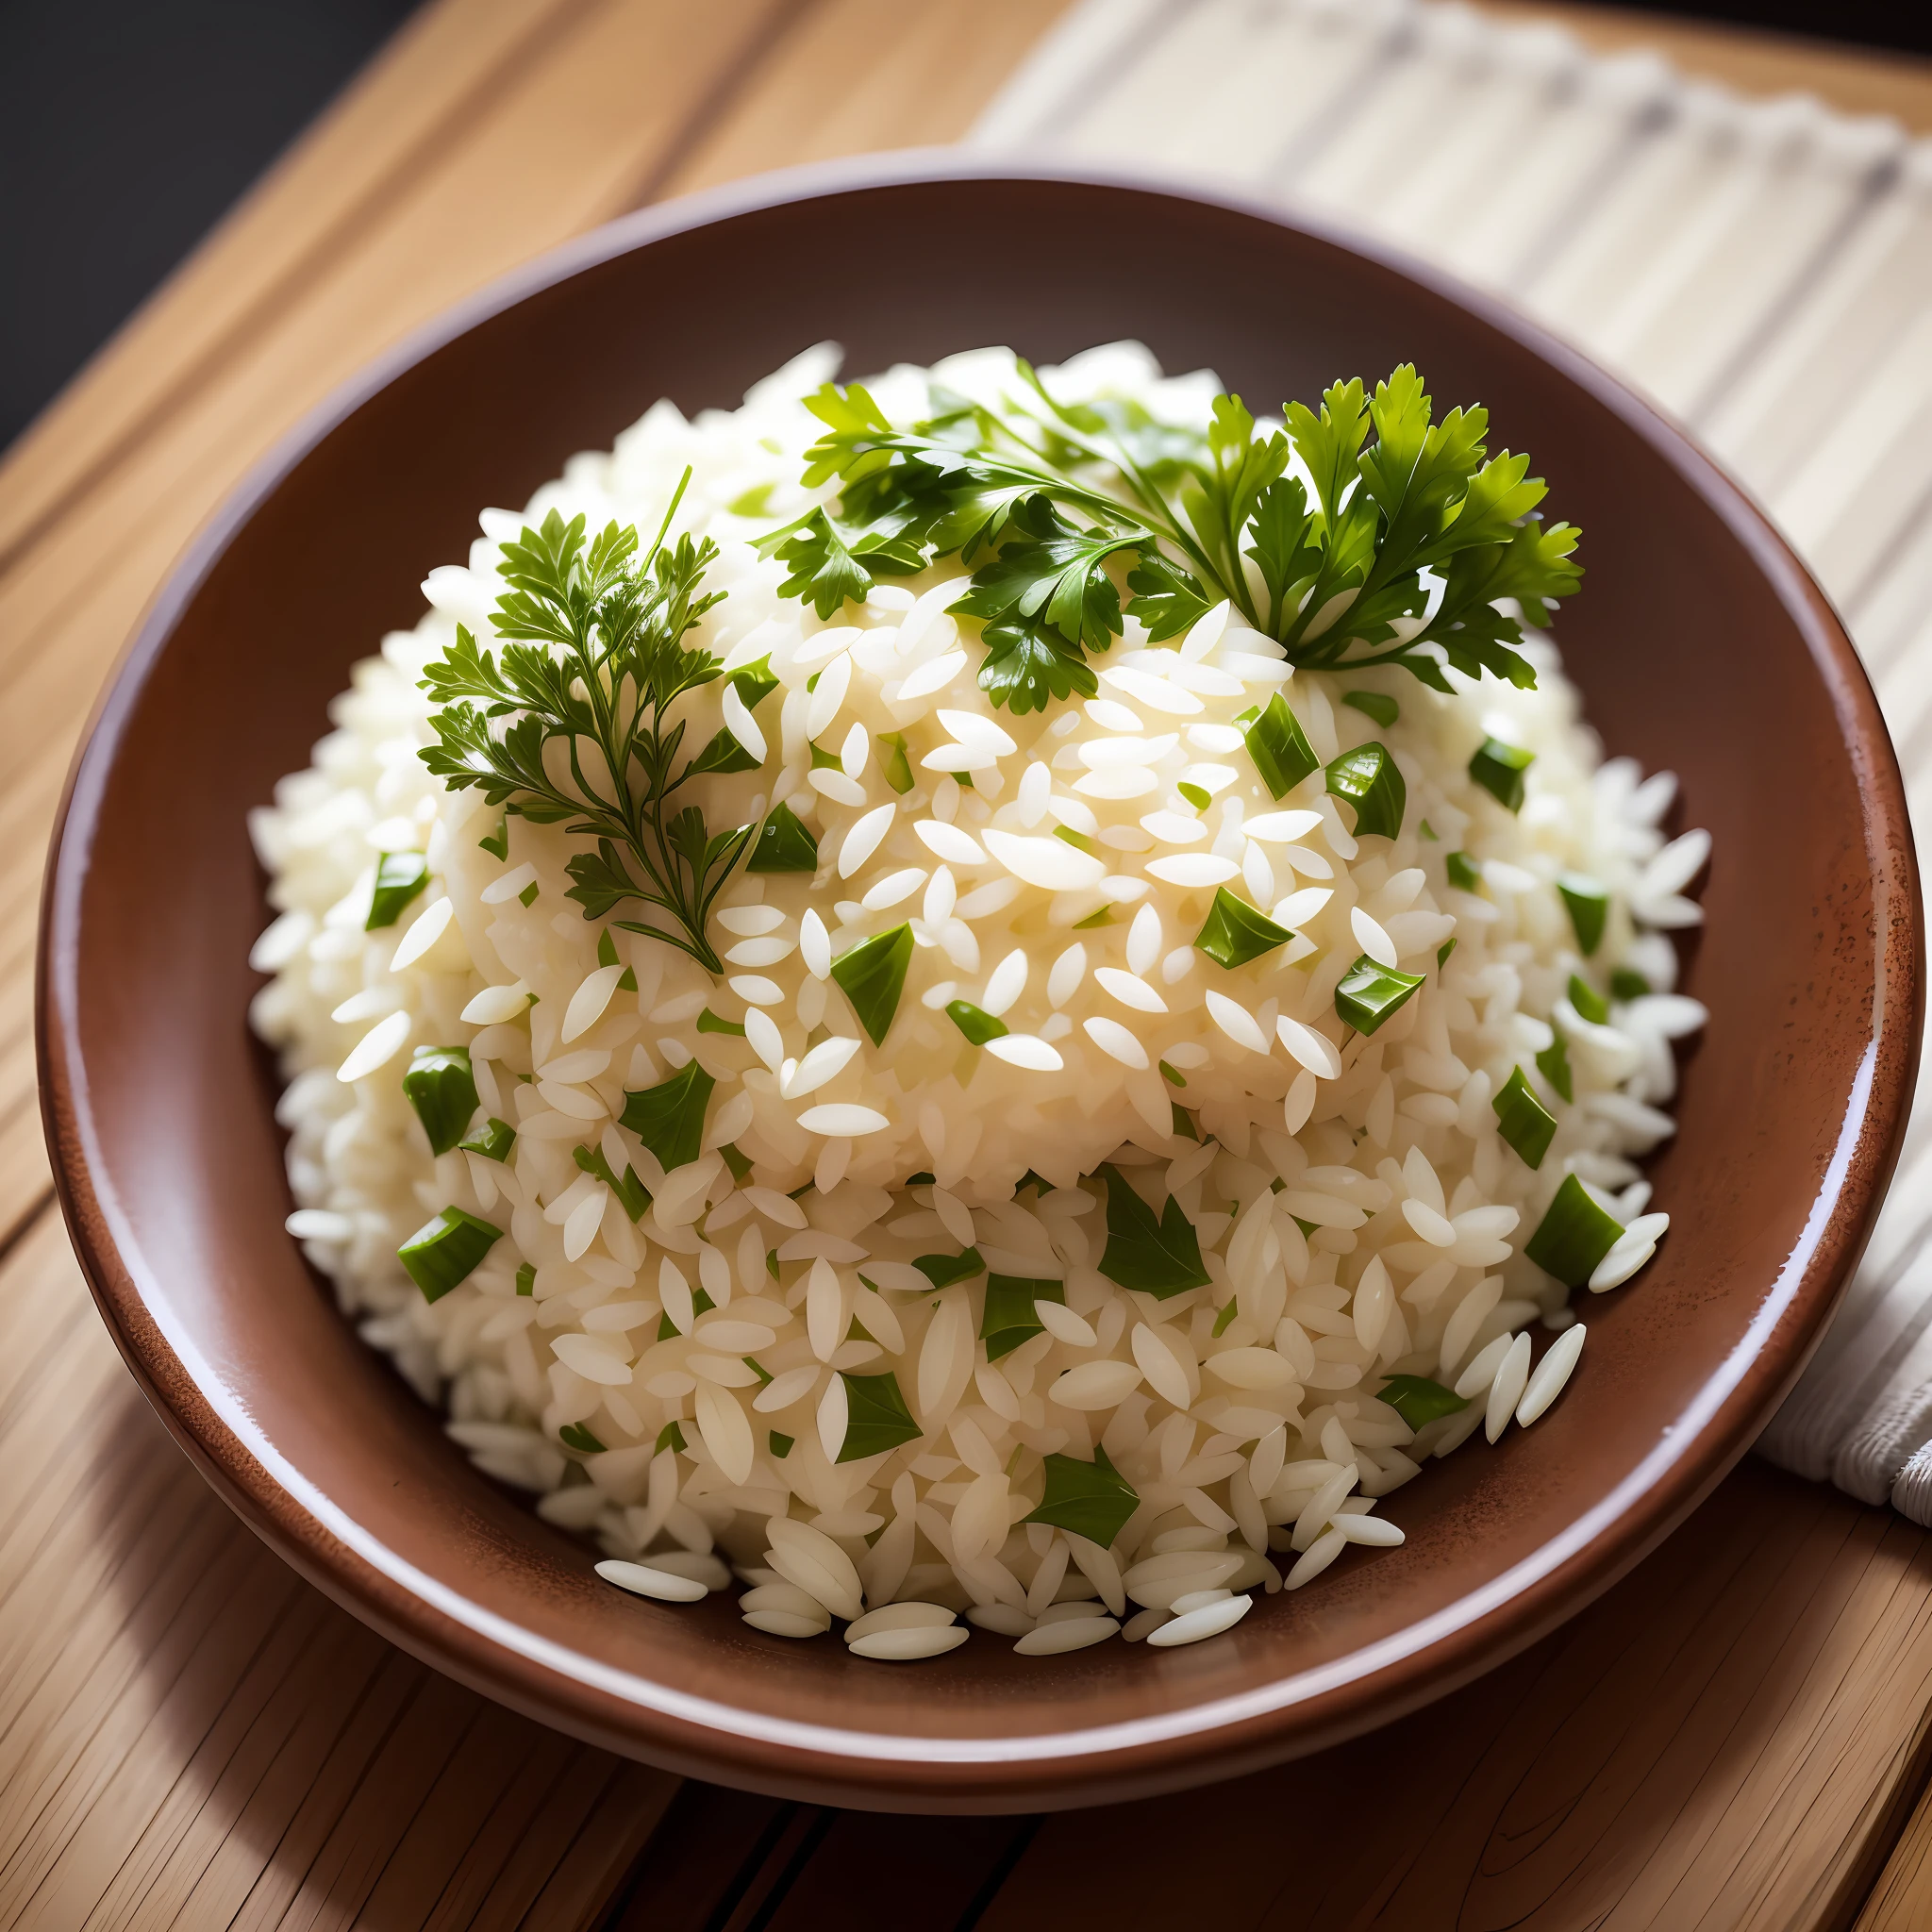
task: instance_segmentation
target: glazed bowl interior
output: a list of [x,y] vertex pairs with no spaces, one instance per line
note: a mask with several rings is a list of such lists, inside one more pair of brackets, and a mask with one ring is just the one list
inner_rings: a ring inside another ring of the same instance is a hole
[[[763,186],[618,225],[483,299],[334,405],[243,491],[171,583],[134,644],[78,769],[52,876],[43,942],[43,1074],[64,1203],[104,1310],[164,1416],[238,1508],[323,1588],[422,1656],[507,1701],[613,1747],[728,1781],[888,1807],[1013,1807],[1078,1803],[1223,1775],[1357,1731],[1453,1687],[1582,1606],[1680,1518],[1740,1452],[1802,1364],[1861,1241],[1905,1116],[1917,1028],[1916,897],[1896,772],[1867,688],[1830,609],[1755,509],[1674,431],[1591,366],[1473,297],[1261,212],[1141,187],[905,167],[807,190]],[[661,395],[687,409],[735,404],[750,382],[816,340],[841,341],[852,374],[998,341],[1043,362],[1123,336],[1144,340],[1171,372],[1209,366],[1258,408],[1413,359],[1441,403],[1479,399],[1492,411],[1492,445],[1531,448],[1557,513],[1582,525],[1588,589],[1560,618],[1558,643],[1607,749],[1682,774],[1682,824],[1709,826],[1716,845],[1687,986],[1713,1008],[1653,1179],[1674,1230],[1636,1286],[1591,1302],[1584,1367],[1543,1424],[1431,1467],[1399,1499],[1405,1548],[1352,1554],[1308,1591],[1267,1598],[1233,1634],[1186,1651],[1112,1645],[1031,1661],[989,1636],[916,1668],[863,1662],[834,1640],[798,1645],[747,1630],[724,1596],[689,1609],[622,1596],[592,1577],[591,1551],[473,1471],[428,1410],[354,1334],[290,1241],[274,1067],[248,1034],[249,946],[268,916],[243,816],[307,758],[353,662],[418,617],[426,570],[465,556],[482,506],[520,504],[575,450],[602,447]]]

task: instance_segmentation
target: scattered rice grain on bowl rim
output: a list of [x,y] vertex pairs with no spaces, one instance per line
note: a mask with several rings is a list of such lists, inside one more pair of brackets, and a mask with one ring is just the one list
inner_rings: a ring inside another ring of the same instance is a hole
[[[996,710],[974,682],[957,558],[818,618],[750,541],[831,493],[801,487],[802,451],[820,430],[799,400],[837,368],[822,347],[694,423],[660,402],[607,454],[580,455],[518,515],[487,510],[467,561],[430,573],[425,616],[357,667],[309,766],[251,821],[278,916],[258,944],[255,1026],[283,1056],[292,1235],[478,1467],[601,1545],[616,1586],[673,1601],[741,1582],[751,1625],[796,1641],[845,1624],[852,1650],[887,1662],[940,1654],[964,1639],[957,1614],[1038,1657],[1111,1639],[1174,1643],[1232,1628],[1258,1591],[1303,1588],[1353,1544],[1399,1544],[1392,1497],[1430,1457],[1545,1414],[1584,1348],[1569,1290],[1522,1252],[1554,1205],[1622,1224],[1586,1283],[1601,1291],[1641,1269],[1666,1227],[1635,1161],[1672,1131],[1673,1040],[1701,1024],[1664,930],[1701,916],[1685,893],[1709,841],[1661,834],[1673,782],[1601,754],[1546,639],[1527,640],[1537,687],[1293,671],[1224,604],[1158,649],[1130,617],[1090,701]],[[687,641],[774,680],[751,708],[728,676],[686,700],[693,746],[729,727],[754,768],[701,780],[713,824],[752,822],[782,802],[817,842],[808,872],[738,872],[713,913],[724,975],[567,900],[566,861],[587,842],[445,788],[422,763],[431,705],[419,681],[465,626],[488,645],[504,543],[549,511],[652,528],[689,466],[675,527],[718,542],[706,586],[727,593]],[[1278,800],[1257,778],[1239,720],[1280,693],[1324,765],[1373,740],[1393,756],[1408,802],[1395,837],[1357,837],[1317,772]],[[1131,398],[1171,421],[1200,419],[1213,379],[1163,380],[1142,349],[1123,343],[1044,373],[1062,396]],[[1101,1269],[1113,1230],[1166,1213],[1191,1224],[1205,1284],[1133,1292]],[[865,939],[905,931],[910,957],[887,1046],[874,1047],[833,967]],[[425,1221],[454,1213],[491,1231],[480,1262],[431,1301],[397,1259]],[[1193,943],[1228,880],[1295,938],[1254,963],[1224,969]],[[712,1084],[696,1142],[670,1173],[637,1129],[630,1095]],[[1416,992],[1372,1036],[1337,1021],[1336,987],[1358,959],[1422,976]],[[471,1108],[462,1142],[435,1155],[404,1075],[419,1066]],[[1519,1073],[1556,1122],[1547,1155],[1529,1166],[1493,1104]],[[1470,771],[1486,738],[1534,756],[1514,812]],[[1561,886],[1585,874],[1608,900],[1602,941],[1587,958]],[[1011,356],[985,350],[930,372],[955,390],[1013,380]],[[927,372],[899,368],[871,386],[895,422],[922,413]],[[1106,1490],[1096,1513],[1064,1485]]]

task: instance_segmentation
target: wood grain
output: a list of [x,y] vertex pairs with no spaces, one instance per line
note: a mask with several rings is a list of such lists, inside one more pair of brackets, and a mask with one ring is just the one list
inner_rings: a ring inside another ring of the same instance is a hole
[[[1932,1799],[1897,1833],[1923,1780],[1932,1670],[1932,1543],[1898,1520],[1754,1466],[1733,1475],[1681,1534],[1586,1616],[1491,1677],[1378,1737],[1241,1784],[1149,1806],[1053,1820],[873,1820],[688,1786],[566,1740],[462,1691],[388,1646],[285,1570],[214,1500],[145,1407],[88,1303],[53,1216],[31,1091],[32,908],[43,844],[72,746],[105,670],[176,553],[234,481],[304,411],[390,341],[531,254],[642,200],[804,159],[958,136],[1064,2],[996,0],[967,8],[841,0],[435,0],[0,463],[0,1924],[55,1928],[382,1927],[808,1928],[848,1912],[857,1924],[1152,1927],[1202,1917],[1195,1865],[1174,1844],[1262,1845],[1265,1857],[1215,1857],[1214,1916],[1230,1926],[1744,1927],[1932,1924]],[[1921,62],[1863,60],[1639,16],[1511,7],[1562,18],[1595,45],[1663,42],[1686,68],[1760,89],[1810,83],[1836,102],[1932,125],[1932,86]]]

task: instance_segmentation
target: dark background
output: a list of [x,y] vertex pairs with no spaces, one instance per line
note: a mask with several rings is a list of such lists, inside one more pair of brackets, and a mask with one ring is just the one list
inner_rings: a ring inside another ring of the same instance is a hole
[[[0,0],[0,449],[6,446],[271,161],[414,9],[417,0]],[[1932,51],[1932,0],[1623,0],[1623,5],[1924,52]],[[971,0],[906,0],[906,4],[958,6],[970,21]]]

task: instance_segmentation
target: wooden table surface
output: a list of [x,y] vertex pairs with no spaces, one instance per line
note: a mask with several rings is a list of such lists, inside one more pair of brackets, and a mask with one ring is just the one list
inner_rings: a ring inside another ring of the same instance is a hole
[[[1223,1925],[1230,1927],[1931,1927],[1932,1535],[1754,1463],[1740,1469],[1657,1554],[1579,1620],[1488,1678],[1391,1730],[1275,1773],[1145,1806],[1029,1821],[868,1818],[691,1785],[575,1743],[458,1689],[376,1638],[283,1568],[210,1494],[147,1409],[91,1307],[54,1210],[32,1085],[31,954],[41,861],[64,772],[104,674],[174,557],[247,466],[329,389],[408,328],[535,252],[645,202],[781,163],[955,138],[1061,10],[1052,0],[434,0],[0,463],[0,1926],[703,1929],[1032,1927]],[[1632,16],[1493,1],[1498,13],[1564,18],[1596,46],[1659,43],[1685,66],[1760,92],[1809,84],[1838,105],[1932,129],[1932,68]]]

